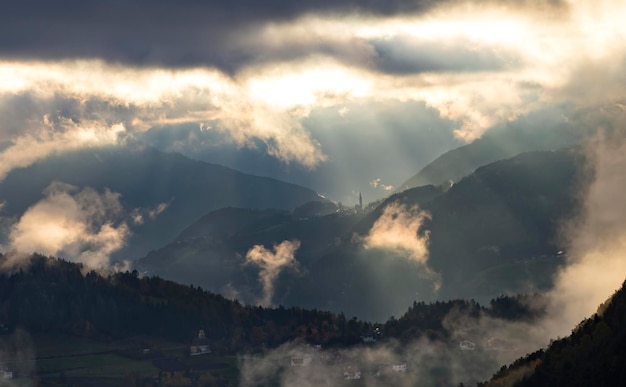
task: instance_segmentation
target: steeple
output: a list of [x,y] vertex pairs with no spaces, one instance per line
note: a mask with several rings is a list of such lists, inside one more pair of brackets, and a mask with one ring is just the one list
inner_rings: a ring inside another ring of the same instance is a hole
[[359,193],[359,211],[362,211],[363,209],[362,196],[360,191]]

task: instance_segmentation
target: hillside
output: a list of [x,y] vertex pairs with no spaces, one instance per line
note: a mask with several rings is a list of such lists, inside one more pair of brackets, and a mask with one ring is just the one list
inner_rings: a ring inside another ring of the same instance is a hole
[[127,247],[115,255],[119,258],[126,259],[143,256],[150,250],[160,247],[164,242],[172,239],[187,226],[209,211],[228,206],[248,208],[273,208],[289,210],[313,200],[323,200],[310,189],[269,178],[249,175],[221,166],[193,160],[174,153],[164,153],[151,148],[130,145],[126,147],[89,149],[50,157],[26,168],[13,170],[0,185],[0,199],[5,202],[2,216],[11,217],[22,215],[28,207],[41,200],[43,190],[55,181],[70,184],[80,188],[90,187],[100,192],[107,188],[120,194],[124,211],[130,214],[135,208],[146,212],[162,205],[168,206],[153,219],[145,215],[143,224],[131,224],[132,235]]
[[[585,187],[585,176],[581,174],[582,156],[572,149],[555,152],[532,152],[482,167],[444,192],[432,186],[415,188],[395,195],[370,212],[356,213],[348,212],[302,218],[286,212],[227,209],[211,213],[190,227],[164,248],[152,252],[138,262],[137,268],[185,283],[201,284],[204,288],[252,303],[258,302],[261,292],[260,267],[246,263],[246,253],[258,244],[268,249],[285,241],[299,240],[301,245],[294,255],[298,265],[284,268],[275,279],[274,303],[326,309],[377,321],[401,312],[416,298],[427,301],[471,297],[484,302],[503,293],[516,293],[548,288],[551,284],[551,276],[563,261],[557,252],[563,249],[559,234],[560,224],[575,215],[578,208],[579,191]],[[429,258],[430,274],[419,264],[391,251],[365,248],[364,240],[387,206],[397,202],[409,208],[416,204],[432,216],[422,225],[420,233],[429,233]],[[434,292],[437,281],[442,287]]]
[[330,248],[338,242],[338,238],[353,226],[362,216],[355,214],[334,214],[325,216],[303,217],[285,211],[275,210],[252,210],[237,208],[225,208],[207,214],[178,235],[173,242],[160,249],[152,251],[134,264],[137,269],[183,283],[191,283],[198,284],[209,290],[237,298],[247,303],[257,303],[263,290],[258,279],[259,267],[246,263],[246,254],[254,245],[261,245],[269,248],[284,241],[300,240],[300,246],[297,252],[298,268],[287,268],[281,275],[274,302],[283,304],[293,282],[307,273],[309,267]]
[[626,283],[619,289],[605,305],[601,305],[597,313],[579,324],[569,337],[556,340],[545,350],[541,350],[516,361],[507,367],[503,367],[489,382],[482,384],[482,386],[586,386],[617,386],[626,385],[626,374],[624,350],[626,343]]
[[454,274],[446,279],[454,283],[466,283],[469,274],[504,264],[509,264],[532,257],[553,256],[565,247],[559,234],[561,225],[576,215],[580,208],[581,193],[587,185],[590,178],[583,173],[584,157],[573,149],[554,152],[532,152],[481,167],[425,207],[433,216],[428,228],[431,232],[430,254],[433,267],[439,270],[453,269]]
[[478,168],[493,162],[513,157],[521,153],[532,151],[551,150],[573,146],[581,140],[582,135],[571,128],[555,128],[548,130],[517,126],[497,129],[487,133],[483,136],[464,146],[448,151],[424,167],[415,175],[399,186],[395,192],[401,192],[407,189],[426,185],[445,186],[458,181],[462,178],[469,175]]
[[[182,285],[156,277],[139,277],[137,272],[106,273],[102,275],[93,271],[83,274],[86,269],[82,265],[42,256],[34,255],[26,261],[26,265],[15,272],[0,272],[0,320],[7,330],[21,328],[33,332],[56,332],[73,335],[103,339],[115,339],[139,334],[186,342],[204,327],[208,339],[228,353],[235,353],[249,346],[264,344],[272,347],[301,336],[300,324],[313,328],[313,324],[325,324],[327,329],[320,326],[316,329],[320,343],[328,343],[348,333],[337,325],[339,317],[326,312],[304,310],[300,308],[267,309],[245,306],[197,287]],[[269,335],[263,343],[254,343],[251,334],[255,326],[267,326],[271,322],[275,331]],[[353,336],[362,330],[367,331],[370,326],[360,322],[354,328]],[[5,265],[8,256],[0,256],[0,264]]]
[[[0,273],[0,368],[13,371],[18,383],[54,386],[72,385],[78,386],[241,385],[244,379],[256,377],[250,385],[293,385],[317,380],[316,385],[329,386],[342,385],[346,365],[360,369],[364,380],[375,385],[410,385],[418,377],[422,385],[455,386],[460,382],[480,380],[500,366],[497,353],[476,348],[475,357],[459,348],[457,329],[446,322],[450,315],[467,315],[467,329],[478,328],[482,317],[527,321],[538,315],[527,308],[528,300],[524,298],[497,298],[486,308],[473,301],[460,300],[432,303],[415,302],[398,318],[392,318],[383,324],[373,324],[322,311],[280,307],[271,309],[242,305],[196,287],[188,287],[155,277],[140,277],[136,272],[114,273],[87,272],[81,265],[36,255],[23,260],[21,268]],[[190,356],[190,344],[201,328],[212,352],[201,356]],[[417,344],[422,352],[428,347],[440,352],[425,361],[406,353],[414,353]],[[315,359],[309,369],[288,366],[293,357]],[[406,373],[391,372],[395,363],[407,364]],[[0,255],[0,263],[4,268],[11,257]],[[287,376],[297,379],[290,383],[284,381]]]

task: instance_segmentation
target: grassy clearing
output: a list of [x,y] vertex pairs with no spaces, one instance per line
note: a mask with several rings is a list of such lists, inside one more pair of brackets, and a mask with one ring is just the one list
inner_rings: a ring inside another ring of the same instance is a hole
[[117,348],[116,343],[108,343],[86,338],[72,336],[60,334],[37,334],[32,337],[36,358],[44,357],[65,356],[74,354],[87,353],[110,351]]
[[[152,363],[156,359],[175,359],[186,366],[197,378],[205,377],[212,378],[216,377],[226,379],[232,384],[237,384],[239,376],[237,356],[223,356],[212,354],[197,356],[187,356],[188,347],[184,344],[146,337],[137,337],[115,341],[103,341],[66,335],[33,335],[32,342],[36,359],[32,368],[42,385],[52,386],[72,384],[79,385],[107,386],[124,385],[130,377],[151,378],[158,376],[161,370]],[[143,353],[142,348],[151,348],[147,353]]]

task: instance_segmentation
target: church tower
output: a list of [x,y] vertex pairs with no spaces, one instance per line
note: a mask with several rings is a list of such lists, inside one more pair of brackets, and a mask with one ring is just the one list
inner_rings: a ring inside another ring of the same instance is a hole
[[358,210],[360,213],[363,209],[363,205],[361,192],[359,192],[359,203]]

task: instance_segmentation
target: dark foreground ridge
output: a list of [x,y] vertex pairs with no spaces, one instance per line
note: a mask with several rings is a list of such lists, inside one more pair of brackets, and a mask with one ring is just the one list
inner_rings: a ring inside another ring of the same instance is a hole
[[599,307],[598,312],[578,325],[569,337],[554,341],[547,349],[538,351],[518,360],[509,366],[504,367],[488,382],[480,386],[518,386],[522,387],[531,386],[622,386],[626,384],[626,323],[626,282],[621,289],[616,292],[609,301]]

